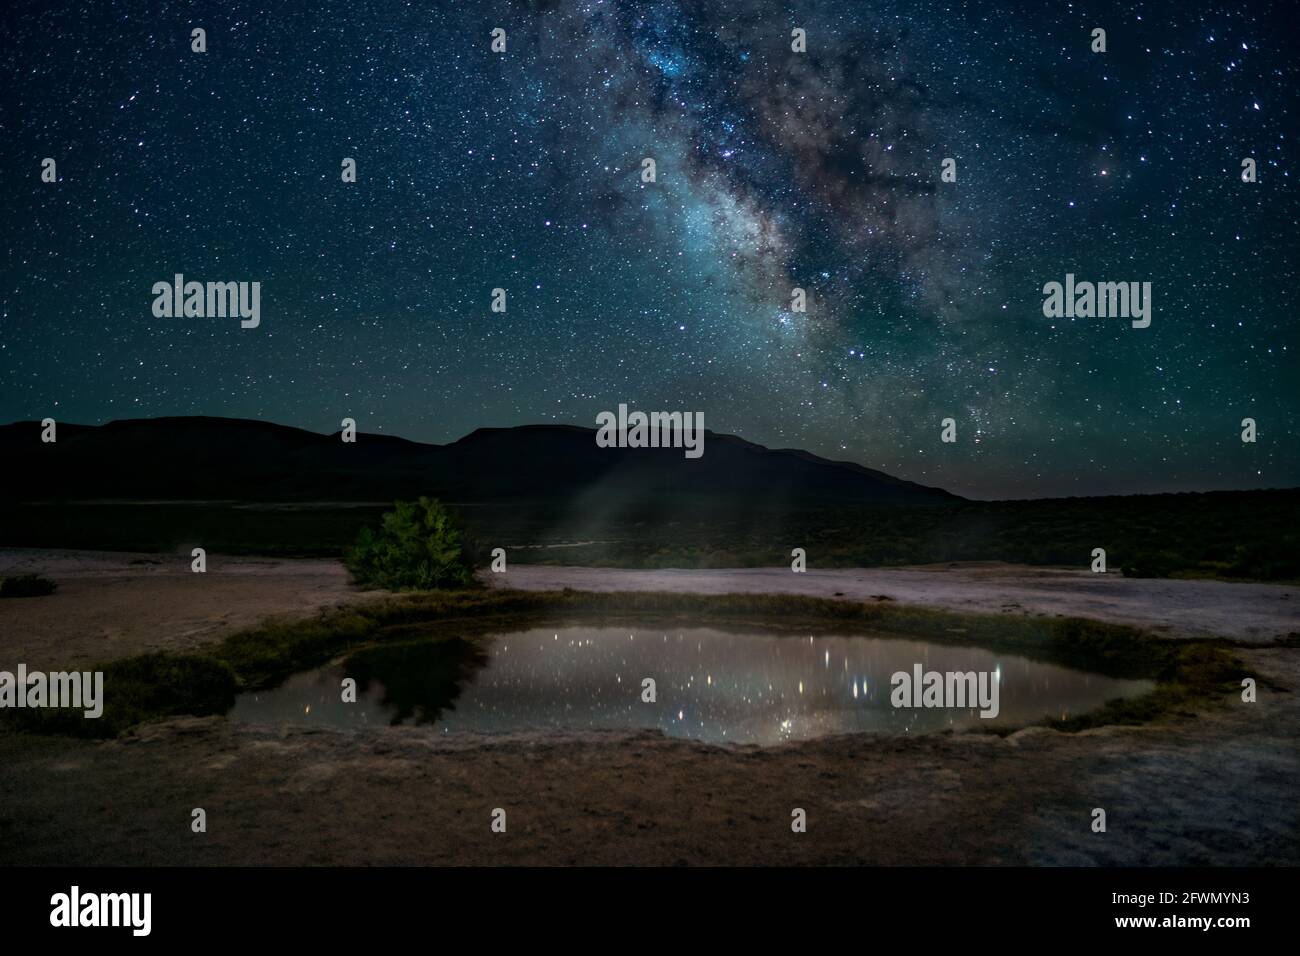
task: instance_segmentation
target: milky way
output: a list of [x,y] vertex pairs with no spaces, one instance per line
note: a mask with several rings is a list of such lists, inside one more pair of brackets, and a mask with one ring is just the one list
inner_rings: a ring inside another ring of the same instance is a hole
[[[0,421],[54,417],[72,422],[183,413],[260,418],[330,432],[348,415],[364,430],[446,442],[480,426],[552,421],[592,426],[597,412],[618,406],[702,410],[708,427],[774,446],[801,448],[981,497],[1288,486],[1300,483],[1294,356],[1297,347],[1294,164],[1296,58],[1282,6],[1204,2],[1076,7],[1066,4],[577,2],[519,4],[320,3],[307,15],[281,4],[25,4],[0,26],[0,160],[5,171],[0,296]],[[150,286],[180,271],[195,279],[261,281],[262,325],[152,316]],[[1044,318],[1041,288],[1065,277],[1153,283],[1154,322],[1141,331],[1120,320]],[[1256,417],[1261,440],[1242,444],[1239,422]],[[1242,157],[1258,160],[1259,182],[1241,182]],[[40,182],[42,158],[57,160],[59,182]],[[357,159],[357,183],[341,182],[341,158]],[[944,417],[956,419],[959,441],[939,442]],[[207,53],[189,49],[194,26],[208,31]],[[507,312],[490,312],[491,289],[507,290]],[[1093,28],[1107,30],[1107,53],[1089,50]],[[791,311],[792,289],[807,290],[808,312]],[[806,29],[807,53],[791,51],[793,28]],[[492,28],[506,29],[506,52],[490,50]],[[957,182],[940,181],[943,159],[956,159]],[[656,160],[656,182],[641,181],[643,159]]]

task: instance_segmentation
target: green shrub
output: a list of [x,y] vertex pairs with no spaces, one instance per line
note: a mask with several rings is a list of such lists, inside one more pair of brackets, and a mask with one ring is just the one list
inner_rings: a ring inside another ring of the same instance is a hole
[[36,574],[27,574],[0,579],[0,598],[41,596],[51,594],[56,588],[55,582]]
[[1271,580],[1300,578],[1300,558],[1295,537],[1291,534],[1278,541],[1258,542],[1238,547],[1233,561],[1226,571],[1226,575],[1232,577],[1244,577]]
[[473,581],[472,561],[465,542],[451,512],[437,500],[422,496],[416,501],[397,501],[393,511],[384,514],[378,533],[363,527],[354,546],[345,553],[344,562],[359,583],[379,586],[391,590],[455,588],[469,586]]
[[1130,561],[1123,563],[1121,570],[1124,576],[1139,578],[1167,578],[1175,571],[1187,565],[1188,560],[1176,553],[1168,550],[1140,552]]

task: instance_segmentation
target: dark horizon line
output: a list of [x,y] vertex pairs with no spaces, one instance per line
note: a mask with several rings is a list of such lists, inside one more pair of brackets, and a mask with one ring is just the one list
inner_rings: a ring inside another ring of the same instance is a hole
[[[789,447],[776,448],[748,440],[738,435],[705,429],[704,433],[712,437],[736,442],[775,453],[805,455],[825,463],[861,469],[899,481],[941,491],[957,501],[994,504],[1038,501],[1042,502],[1189,495],[1235,494],[1300,491],[1300,485],[1279,487],[1119,493],[1106,495],[1066,495],[1014,498],[980,498],[957,494],[946,489],[893,475],[855,461],[829,458],[801,448]],[[260,425],[300,432],[317,437],[326,438],[341,434],[342,428],[329,432],[316,432],[309,428],[263,419],[255,419],[216,415],[194,414],[112,419],[95,424],[55,420],[58,425],[78,428],[97,429],[119,424],[166,421],[205,421]],[[596,433],[596,427],[554,422],[496,426],[479,426],[452,441],[441,443],[422,441],[385,433],[357,431],[358,435],[432,448],[447,448],[482,432],[536,429],[552,429]],[[0,425],[0,430],[26,425],[40,429],[41,419],[22,419]]]

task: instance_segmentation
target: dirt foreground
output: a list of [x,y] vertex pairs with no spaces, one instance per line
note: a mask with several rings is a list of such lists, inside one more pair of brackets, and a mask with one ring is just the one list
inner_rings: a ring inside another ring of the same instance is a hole
[[[1257,704],[1226,697],[1223,704],[1140,728],[1109,727],[1072,735],[1034,728],[1004,738],[982,735],[854,735],[773,747],[713,747],[650,733],[450,738],[433,728],[378,728],[355,732],[236,724],[221,718],[185,718],[144,726],[116,741],[92,742],[0,732],[0,864],[650,864],[1028,864],[1241,865],[1300,864],[1300,648],[1258,645],[1239,654],[1261,680]],[[361,599],[335,562],[211,560],[208,575],[132,562],[143,556],[0,553],[0,574],[25,566],[56,578],[61,589],[50,597],[0,601],[0,669],[25,660],[31,667],[205,644],[268,613],[300,612]],[[1018,610],[1050,614],[1051,590],[1035,569],[973,570],[964,577],[931,570],[784,573],[803,587],[832,588],[849,597],[885,593],[905,601],[903,582],[992,578],[994,590],[975,611],[1019,585],[1045,603]],[[709,590],[741,579],[771,591],[778,571],[670,572],[674,589]],[[1139,582],[1233,589],[1210,612],[1269,628],[1259,620],[1257,585],[1204,586],[1214,582]],[[510,585],[549,584],[583,569],[511,568]],[[625,572],[597,572],[578,587],[630,587]],[[1115,592],[1126,614],[1160,616]],[[191,833],[191,810],[206,810],[207,833]],[[807,833],[791,832],[792,809],[807,811]],[[489,828],[495,807],[507,811],[506,834]],[[1293,588],[1262,593],[1289,610]],[[1092,810],[1106,810],[1107,832],[1091,832]]]

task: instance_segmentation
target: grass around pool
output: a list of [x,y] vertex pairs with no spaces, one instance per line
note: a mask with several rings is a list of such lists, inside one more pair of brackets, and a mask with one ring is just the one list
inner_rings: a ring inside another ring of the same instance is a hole
[[310,668],[367,645],[420,637],[474,637],[546,623],[559,625],[598,619],[601,623],[670,626],[708,624],[752,631],[797,634],[880,634],[1009,651],[1030,658],[1115,677],[1154,680],[1157,687],[1147,695],[1112,701],[1087,714],[1041,723],[1060,730],[1075,731],[1100,725],[1142,723],[1206,706],[1240,687],[1245,671],[1226,640],[1170,641],[1132,627],[1071,618],[951,613],[882,601],[871,603],[782,595],[701,595],[654,592],[532,592],[478,589],[401,594],[303,619],[275,619],[232,635],[203,652],[183,654],[154,653],[114,661],[87,669],[104,671],[103,717],[91,720],[74,709],[8,709],[0,713],[4,726],[28,732],[107,738],[141,723],[175,716],[224,714],[240,691],[273,686],[296,672]]

